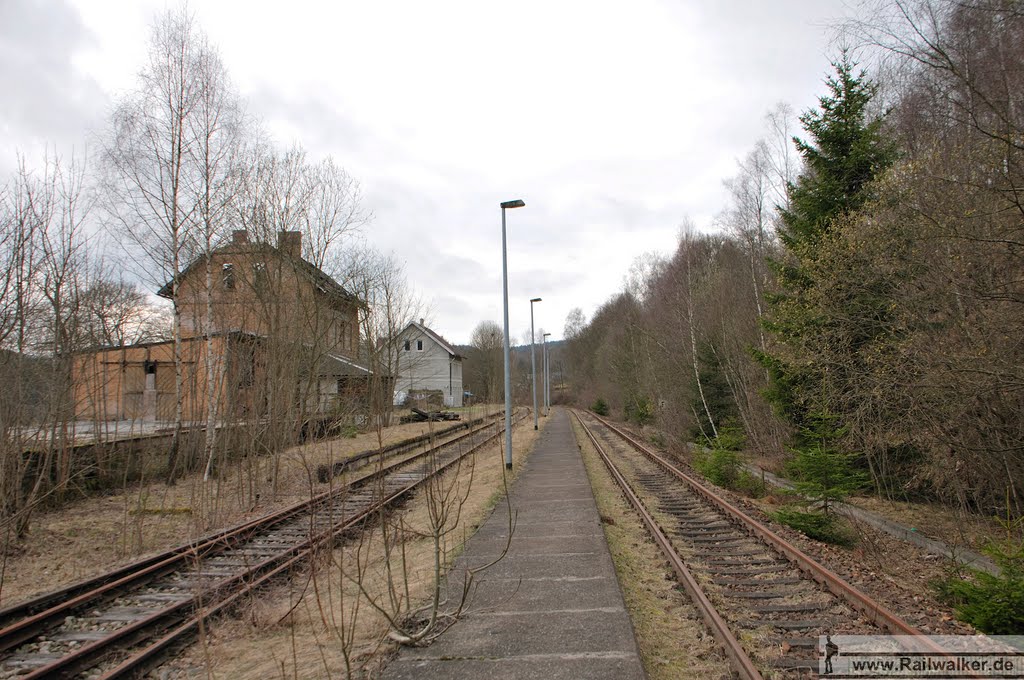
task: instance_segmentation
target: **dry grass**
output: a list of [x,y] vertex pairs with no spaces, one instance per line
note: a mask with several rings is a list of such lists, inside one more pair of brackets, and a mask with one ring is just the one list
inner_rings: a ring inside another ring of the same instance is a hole
[[[361,541],[333,551],[332,559],[319,566],[316,572],[297,575],[288,583],[261,594],[241,616],[213,624],[212,630],[182,656],[160,669],[160,677],[260,678],[329,678],[360,677],[372,673],[396,646],[386,637],[389,630],[387,620],[368,605],[358,586],[341,572],[351,574],[359,563],[365,567],[361,585],[374,597],[384,597],[389,590],[384,545],[379,527]],[[393,553],[392,572],[400,597],[407,591],[412,602],[427,602],[432,589],[434,552],[430,539],[418,535],[430,525],[426,494],[418,492],[399,513],[393,513],[387,524],[403,528],[403,540]],[[449,562],[461,551],[463,541],[481,523],[502,492],[504,466],[500,447],[496,443],[475,454],[475,463],[449,475],[465,498],[454,540],[445,546]],[[538,433],[524,425],[515,430],[513,441],[515,467],[512,475],[517,475]]]
[[705,628],[699,614],[682,592],[675,585],[675,579],[656,544],[650,539],[636,514],[627,503],[589,440],[573,418],[573,425],[585,462],[628,611],[632,620],[644,667],[650,680],[704,679],[728,676],[727,665],[713,637]]
[[[164,550],[223,527],[230,526],[308,498],[311,492],[326,490],[327,485],[316,485],[316,469],[319,464],[329,464],[368,449],[384,446],[446,427],[453,423],[413,423],[385,428],[380,432],[363,433],[353,438],[334,438],[293,447],[275,456],[265,456],[227,464],[214,478],[204,484],[201,473],[184,476],[173,487],[158,479],[145,479],[118,493],[76,501],[60,509],[40,511],[34,516],[29,536],[8,549],[0,598],[0,607],[103,572],[148,553]],[[501,409],[496,406],[481,406],[462,411],[466,421]]]

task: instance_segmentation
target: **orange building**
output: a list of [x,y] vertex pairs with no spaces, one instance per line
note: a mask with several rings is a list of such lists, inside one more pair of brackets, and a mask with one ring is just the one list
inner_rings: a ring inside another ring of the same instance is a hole
[[[270,399],[279,401],[284,393],[304,412],[328,409],[343,389],[369,377],[370,371],[359,364],[359,313],[366,305],[316,266],[301,258],[301,232],[281,232],[276,245],[250,241],[246,231],[235,231],[230,242],[191,263],[177,278],[160,289],[158,295],[177,300],[182,335],[183,417],[187,422],[204,420],[212,398],[219,418],[234,418],[266,412]],[[100,349],[78,355],[73,364],[76,413],[79,420],[105,421],[110,420],[173,421],[175,404],[174,343],[166,341]]]

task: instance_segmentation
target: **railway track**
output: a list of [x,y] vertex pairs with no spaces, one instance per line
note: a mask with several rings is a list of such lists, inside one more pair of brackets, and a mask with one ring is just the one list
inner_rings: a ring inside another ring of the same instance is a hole
[[[723,649],[737,675],[744,680],[815,676],[818,668],[818,636],[870,634],[921,635],[913,627],[732,504],[703,483],[689,475],[621,429],[599,417],[574,413],[612,476],[672,566],[678,578]],[[941,655],[942,650],[923,639],[923,647]]]
[[303,565],[317,550],[329,547],[357,530],[383,508],[395,505],[426,480],[445,471],[504,432],[499,423],[487,422],[465,433],[394,462],[383,461],[370,472],[339,487],[282,510],[205,537],[107,573],[0,611],[0,678],[66,678],[83,676],[102,678],[140,677],[170,651],[186,644],[205,620],[226,610],[261,587]]

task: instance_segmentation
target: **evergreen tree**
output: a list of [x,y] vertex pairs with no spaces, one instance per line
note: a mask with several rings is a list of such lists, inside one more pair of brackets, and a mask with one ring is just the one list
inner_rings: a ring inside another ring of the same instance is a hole
[[826,80],[830,95],[819,98],[819,110],[806,111],[800,118],[804,128],[813,137],[811,142],[793,139],[805,163],[804,171],[796,183],[788,187],[790,208],[782,211],[783,225],[779,235],[786,249],[798,257],[813,257],[813,249],[828,232],[835,218],[862,207],[868,197],[864,189],[873,179],[890,167],[895,159],[895,145],[882,134],[882,117],[870,117],[869,104],[877,92],[877,85],[869,80],[864,72],[854,75],[855,65],[845,52],[840,61],[833,64],[837,75]]
[[830,321],[809,295],[815,285],[816,261],[820,246],[841,218],[863,206],[870,196],[865,187],[895,162],[895,145],[882,134],[882,118],[871,114],[870,105],[878,86],[869,80],[864,72],[855,73],[856,65],[845,52],[834,65],[836,75],[827,79],[828,94],[819,98],[819,107],[804,113],[800,119],[809,136],[808,141],[793,139],[804,161],[804,170],[796,183],[789,185],[790,208],[781,211],[782,225],[778,233],[789,257],[773,263],[782,291],[770,299],[771,307],[765,326],[774,336],[776,347],[766,352],[755,350],[755,355],[768,371],[770,380],[766,395],[780,414],[797,429],[796,444],[800,446],[810,422],[810,414],[821,406],[816,404],[818,396],[829,391],[822,389],[825,367],[815,364],[813,354],[803,351],[806,344],[818,337]]
[[[700,367],[702,398],[699,394],[695,379],[691,380],[691,389],[693,396],[691,407],[697,421],[692,429],[691,434],[697,441],[711,444],[715,438],[715,433],[719,433],[725,428],[736,429],[739,412],[723,369],[710,343],[703,342],[698,345],[697,359]],[[742,429],[738,433],[742,438]],[[709,419],[708,412],[713,420]]]
[[802,445],[793,451],[794,457],[788,465],[795,479],[795,489],[816,508],[828,515],[834,504],[841,501],[864,485],[865,476],[854,467],[854,456],[843,451],[838,444],[845,432],[838,424],[834,415],[825,410],[811,413],[801,436]]

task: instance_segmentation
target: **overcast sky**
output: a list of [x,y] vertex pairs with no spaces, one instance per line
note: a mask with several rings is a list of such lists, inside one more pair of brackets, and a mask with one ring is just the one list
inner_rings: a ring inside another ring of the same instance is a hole
[[[536,323],[560,338],[567,311],[579,305],[587,316],[618,289],[633,259],[646,252],[672,252],[681,222],[688,216],[704,231],[725,203],[722,182],[763,133],[764,112],[782,100],[800,111],[814,104],[836,50],[830,43],[830,24],[849,11],[841,0],[520,0],[516,2],[391,0],[193,0],[190,5],[250,106],[280,144],[301,143],[315,157],[331,155],[361,182],[373,221],[366,231],[367,241],[404,261],[409,278],[426,302],[433,327],[454,342],[465,343],[480,319],[502,320],[500,201],[522,197],[528,207],[508,212],[511,331],[519,339],[529,327],[529,297],[541,296]],[[103,128],[113,97],[131,87],[144,59],[149,23],[170,4],[145,0],[0,0],[0,171],[9,172],[17,150],[36,158],[48,142],[64,153],[81,151]]]

